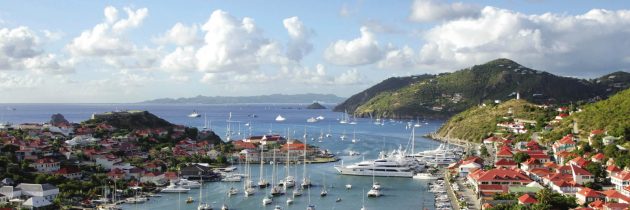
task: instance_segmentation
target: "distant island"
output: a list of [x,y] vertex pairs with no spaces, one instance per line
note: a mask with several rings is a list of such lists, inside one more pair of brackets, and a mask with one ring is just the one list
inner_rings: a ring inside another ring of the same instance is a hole
[[250,103],[309,103],[313,101],[318,101],[328,103],[338,103],[346,99],[332,94],[314,94],[308,93],[306,94],[297,94],[291,95],[281,94],[277,94],[254,96],[199,96],[187,98],[179,98],[175,99],[171,98],[164,98],[145,101],[138,103],[161,104],[227,104]]
[[311,105],[307,106],[307,109],[326,109],[326,107],[317,102],[312,103]]

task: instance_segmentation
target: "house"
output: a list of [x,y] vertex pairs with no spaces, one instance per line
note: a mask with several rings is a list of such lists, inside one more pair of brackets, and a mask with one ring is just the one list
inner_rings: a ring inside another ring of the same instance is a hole
[[60,169],[60,162],[55,160],[51,158],[42,158],[37,160],[33,163],[29,165],[34,168],[39,172],[52,172],[56,171]]
[[593,202],[596,200],[600,200],[605,199],[605,195],[600,192],[587,187],[585,187],[576,193],[577,203],[581,205],[585,205],[585,204]]
[[612,176],[617,174],[618,173],[622,171],[620,168],[613,164],[614,165],[610,165],[606,168],[607,178],[611,178]]
[[620,139],[620,137],[608,136],[606,136],[602,138],[602,143],[605,145],[607,145],[611,144]]
[[591,131],[588,137],[589,146],[590,144],[591,146],[596,139],[595,138],[597,135],[601,135],[605,133],[605,131],[600,129],[595,130]]
[[607,204],[603,204],[604,210],[627,210],[630,205],[630,204],[624,203],[605,203]]
[[80,179],[82,176],[82,172],[76,167],[64,167],[55,172],[54,173],[58,175],[64,176],[65,178],[72,179]]
[[534,197],[529,194],[525,193],[527,194],[524,194],[518,198],[518,203],[522,205],[530,205],[538,202]]
[[150,172],[143,174],[140,178],[140,182],[145,183],[152,183],[158,185],[163,185],[167,183],[168,181],[165,177],[163,173],[155,172]]
[[598,209],[603,209],[603,205],[606,203],[602,200],[596,200],[588,204],[588,206],[594,209],[600,210]]
[[518,167],[518,163],[514,162],[516,161],[505,159],[501,159],[495,163],[495,167],[497,168],[501,168],[516,169]]
[[475,156],[473,156],[463,160],[459,163],[458,170],[460,176],[465,177],[469,172],[480,169],[483,167],[483,159],[480,158]]
[[100,165],[105,169],[109,170],[115,167],[113,166],[123,160],[119,158],[112,154],[107,154],[107,155],[96,157],[95,160],[96,164]]
[[561,194],[566,195],[573,195],[578,192],[581,188],[582,186],[574,181],[572,180],[569,181],[565,180],[560,180],[558,181],[553,181],[549,183],[550,188],[554,191]]
[[576,165],[570,165],[573,179],[575,182],[576,183],[582,185],[589,182],[594,182],[594,177],[591,173],[580,167]]
[[47,206],[52,205],[52,202],[42,197],[30,197],[23,203],[22,204],[23,208],[30,209],[37,209],[42,208]]
[[630,198],[624,195],[618,191],[613,189],[608,189],[610,190],[603,191],[602,194],[604,194],[606,203],[607,202],[613,202],[626,203],[630,203]]
[[575,158],[574,158],[569,161],[569,164],[574,165],[576,165],[583,168],[584,166],[585,168],[587,164],[590,163],[589,161],[585,159],[580,156],[579,156]]
[[192,177],[197,178],[198,178],[203,175],[203,178],[207,180],[211,178],[216,176],[215,174],[210,167],[198,164],[191,164],[180,169],[180,176],[187,179]]
[[625,170],[611,176],[611,183],[615,185],[615,189],[620,191],[621,190],[625,187],[630,185],[630,171],[626,170]]
[[497,150],[496,157],[496,162],[497,162],[503,159],[508,160],[512,160],[513,158],[513,154],[510,147],[506,146],[504,146],[500,148],[498,152]]
[[552,146],[553,151],[554,153],[558,153],[562,151],[566,151],[569,152],[575,149],[576,145],[576,140],[572,134],[568,134],[561,139],[555,142]]
[[591,161],[594,162],[598,163],[602,163],[605,158],[605,155],[602,153],[598,153],[596,154],[591,157]]
[[467,179],[469,183],[473,186],[476,192],[483,192],[479,189],[482,189],[488,187],[502,186],[519,185],[526,185],[532,182],[530,178],[524,174],[520,172],[515,170],[502,168],[497,169],[485,170],[477,170],[472,172],[468,174]]
[[31,197],[41,197],[51,202],[54,200],[59,193],[59,188],[49,184],[38,184],[22,183],[18,185],[17,184],[16,188],[20,188],[22,196]]
[[538,160],[534,158],[531,158],[526,161],[522,163],[520,168],[525,171],[529,171],[533,169],[539,168],[543,168],[544,167],[542,163]]

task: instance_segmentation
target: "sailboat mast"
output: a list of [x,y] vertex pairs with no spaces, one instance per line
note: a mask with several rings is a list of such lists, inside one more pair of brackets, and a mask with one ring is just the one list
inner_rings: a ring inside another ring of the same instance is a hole
[[411,154],[412,156],[415,155],[415,127],[413,127],[412,130],[412,149]]

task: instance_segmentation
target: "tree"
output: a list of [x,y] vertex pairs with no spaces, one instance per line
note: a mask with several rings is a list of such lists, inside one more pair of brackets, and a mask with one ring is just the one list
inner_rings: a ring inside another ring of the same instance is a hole
[[513,157],[515,162],[519,163],[519,164],[523,162],[524,162],[530,158],[529,154],[522,152],[517,152]]
[[605,178],[606,175],[604,170],[601,164],[592,162],[591,162],[586,165],[585,169],[594,176],[595,176],[596,180]]
[[482,144],[480,148],[480,155],[483,157],[489,157],[490,155],[485,145]]

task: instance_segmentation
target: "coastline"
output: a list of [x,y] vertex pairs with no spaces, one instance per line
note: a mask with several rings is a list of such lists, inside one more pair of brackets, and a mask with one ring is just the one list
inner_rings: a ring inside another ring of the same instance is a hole
[[462,139],[450,138],[445,137],[436,135],[436,133],[432,132],[431,133],[425,134],[424,137],[428,138],[435,141],[442,142],[461,147],[469,147],[472,145],[476,146],[477,147],[481,145],[480,143],[463,140]]

